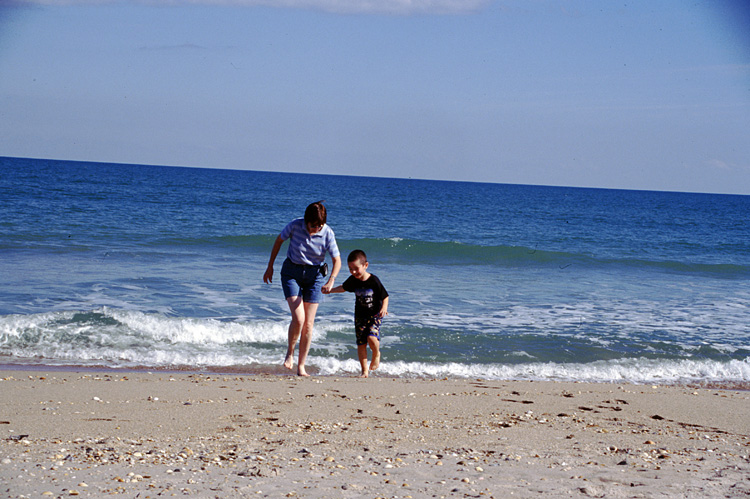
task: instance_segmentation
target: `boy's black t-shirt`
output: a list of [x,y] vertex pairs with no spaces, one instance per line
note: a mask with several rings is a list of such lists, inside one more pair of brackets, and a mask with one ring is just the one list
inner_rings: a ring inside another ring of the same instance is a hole
[[379,313],[382,307],[383,300],[389,296],[387,291],[377,277],[371,273],[367,280],[362,281],[352,276],[348,277],[344,282],[342,286],[345,291],[354,292],[356,296],[355,307],[355,317],[372,317]]

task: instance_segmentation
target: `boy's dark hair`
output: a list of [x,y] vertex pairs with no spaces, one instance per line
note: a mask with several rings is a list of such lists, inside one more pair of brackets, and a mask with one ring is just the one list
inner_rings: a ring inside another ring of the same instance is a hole
[[322,200],[311,204],[306,208],[304,217],[305,223],[315,226],[322,226],[326,224],[327,216],[327,212],[325,207],[323,204],[324,200]]
[[367,261],[367,257],[364,251],[362,250],[356,249],[349,253],[347,260],[348,263],[356,262],[357,261],[361,261],[364,263],[368,262]]

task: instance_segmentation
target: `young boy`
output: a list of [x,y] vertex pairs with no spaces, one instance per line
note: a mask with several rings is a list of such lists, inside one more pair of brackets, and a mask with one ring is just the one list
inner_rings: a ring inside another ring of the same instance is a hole
[[[341,285],[331,289],[328,293],[354,292],[356,296],[355,307],[355,318],[356,340],[358,348],[358,356],[362,369],[361,377],[369,377],[369,371],[379,368],[380,354],[379,346],[380,340],[380,328],[382,318],[388,314],[389,296],[385,288],[376,276],[367,271],[369,265],[365,253],[361,250],[354,250],[349,255],[347,261],[351,276]],[[372,352],[372,360],[368,368],[367,362],[368,358],[367,349],[368,344]]]

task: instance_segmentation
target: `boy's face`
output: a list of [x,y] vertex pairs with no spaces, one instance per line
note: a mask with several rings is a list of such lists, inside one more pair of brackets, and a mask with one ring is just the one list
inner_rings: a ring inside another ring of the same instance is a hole
[[350,270],[351,275],[360,280],[365,280],[367,274],[367,270],[369,263],[360,259],[352,262],[348,262],[349,272]]

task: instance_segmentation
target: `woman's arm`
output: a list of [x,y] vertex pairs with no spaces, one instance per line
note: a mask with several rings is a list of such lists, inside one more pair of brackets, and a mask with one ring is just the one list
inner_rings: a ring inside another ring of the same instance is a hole
[[325,294],[332,292],[333,285],[336,278],[341,268],[341,260],[340,256],[332,258],[333,264],[333,268],[331,272],[330,277],[328,281],[322,288],[322,292]]
[[264,282],[268,284],[272,283],[273,273],[274,272],[273,267],[274,262],[284,241],[279,235],[273,245],[268,265],[263,277]]

